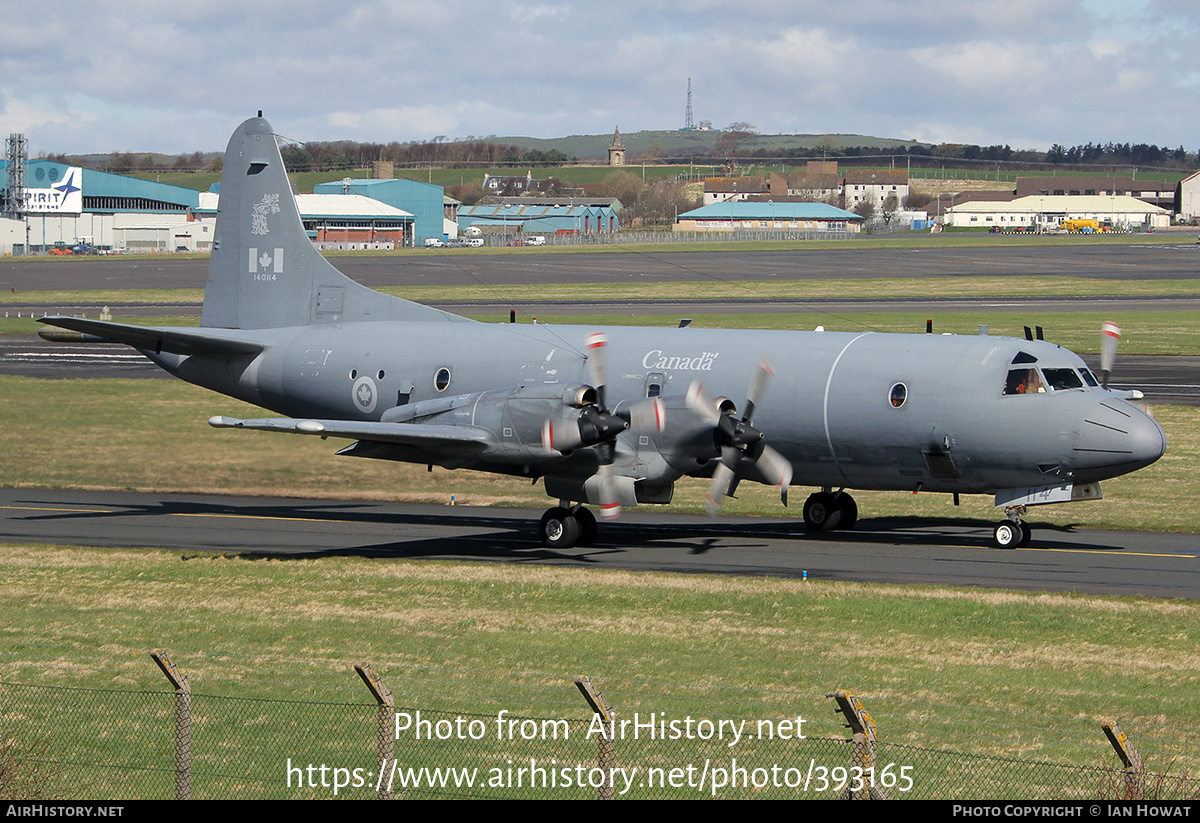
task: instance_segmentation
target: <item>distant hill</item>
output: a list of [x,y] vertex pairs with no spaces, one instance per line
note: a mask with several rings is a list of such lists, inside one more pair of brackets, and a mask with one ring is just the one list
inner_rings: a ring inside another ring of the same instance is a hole
[[[748,155],[759,149],[770,151],[778,149],[812,149],[818,147],[818,141],[848,147],[852,146],[888,150],[904,147],[924,145],[918,141],[875,137],[856,134],[785,134],[781,135],[756,135],[748,139],[738,151],[738,155]],[[706,131],[663,130],[621,133],[622,141],[630,157],[647,150],[657,142],[669,157],[709,153],[723,132],[718,130]],[[612,141],[612,133],[593,135],[575,135],[558,138],[537,138],[517,136],[489,137],[488,142],[506,145],[515,145],[523,149],[547,151],[556,149],[571,157],[582,159],[606,159],[608,148]]]

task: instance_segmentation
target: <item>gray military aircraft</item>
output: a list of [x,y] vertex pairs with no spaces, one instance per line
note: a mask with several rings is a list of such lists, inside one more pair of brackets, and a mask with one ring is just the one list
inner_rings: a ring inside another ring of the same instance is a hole
[[[482,323],[368,289],[341,274],[316,251],[302,224],[272,128],[259,114],[236,129],[226,151],[215,239],[200,328],[145,327],[68,317],[44,317],[43,337],[130,345],[177,377],[287,416],[245,420],[216,416],[210,425],[352,439],[338,454],[479,470],[543,480],[547,494],[560,502],[541,518],[540,537],[550,548],[589,545],[598,526],[589,504],[610,518],[624,505],[668,503],[681,476],[711,477],[708,506],[715,512],[743,479],[777,486],[785,505],[790,484],[817,487],[802,507],[809,531],[851,528],[858,512],[849,488],[993,495],[1006,514],[992,535],[1000,548],[1027,544],[1031,529],[1022,519],[1030,505],[1099,498],[1099,482],[1150,465],[1165,452],[1165,434],[1156,422],[1121,393],[1102,387],[1077,355],[1047,341],[998,337],[626,327],[599,329]],[[729,397],[746,396],[741,412]]]

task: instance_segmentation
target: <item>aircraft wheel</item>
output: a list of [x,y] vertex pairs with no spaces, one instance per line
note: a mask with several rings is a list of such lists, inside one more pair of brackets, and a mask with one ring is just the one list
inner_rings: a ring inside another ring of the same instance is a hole
[[579,536],[575,545],[586,547],[592,546],[596,538],[598,529],[596,517],[592,511],[588,509],[580,507],[575,512],[573,516],[577,522],[579,527]]
[[1014,549],[1019,547],[1024,534],[1023,524],[1005,520],[1000,523],[994,528],[993,537],[995,545],[1002,549]]
[[818,492],[809,496],[804,505],[803,516],[807,530],[811,532],[825,531],[838,528],[842,518],[842,512],[837,499],[832,493],[824,492]]
[[842,491],[837,497],[840,513],[840,521],[837,526],[838,529],[845,530],[851,530],[857,521],[858,514],[858,510],[856,502],[852,496]]
[[1032,530],[1029,524],[1023,521],[1019,524],[1021,529],[1022,535],[1020,540],[1017,545],[1018,548],[1023,548],[1029,545],[1032,535]]
[[575,545],[580,536],[580,523],[567,509],[560,507],[554,507],[545,512],[540,520],[539,532],[544,546],[551,548],[569,548]]

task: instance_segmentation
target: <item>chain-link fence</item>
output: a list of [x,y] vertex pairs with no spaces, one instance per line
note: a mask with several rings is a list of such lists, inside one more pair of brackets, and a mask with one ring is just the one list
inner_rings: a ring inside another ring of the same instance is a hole
[[[1112,798],[1181,799],[1200,797],[1200,783],[1187,773],[1195,753],[1157,753],[1138,771],[1120,769],[1096,728],[1083,757],[1064,749],[1070,762],[971,752],[980,742],[957,733],[916,744],[893,741],[916,736],[899,715],[876,722],[849,693],[786,698],[786,712],[768,696],[680,686],[675,690],[616,681],[608,698],[589,694],[570,678],[538,676],[530,683],[484,673],[416,673],[394,670],[378,679],[383,698],[362,690],[363,702],[250,698],[189,692],[185,677],[175,691],[131,691],[46,685],[7,678],[0,685],[0,799],[273,798],[717,798],[1044,799]],[[386,691],[388,678],[422,683],[418,701]],[[999,723],[996,730],[1002,737],[1013,724]]]

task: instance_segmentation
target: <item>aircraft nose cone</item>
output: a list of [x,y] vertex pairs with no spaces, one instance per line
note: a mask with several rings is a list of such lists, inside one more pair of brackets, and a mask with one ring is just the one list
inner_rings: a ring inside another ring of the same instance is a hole
[[1085,416],[1073,449],[1073,465],[1076,481],[1091,482],[1121,475],[1152,464],[1164,454],[1166,446],[1165,433],[1156,421],[1142,410],[1124,400],[1110,399],[1096,404]]

